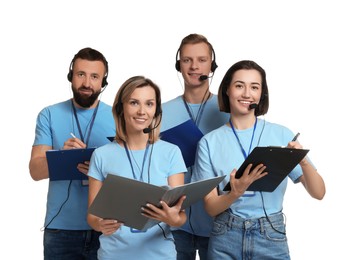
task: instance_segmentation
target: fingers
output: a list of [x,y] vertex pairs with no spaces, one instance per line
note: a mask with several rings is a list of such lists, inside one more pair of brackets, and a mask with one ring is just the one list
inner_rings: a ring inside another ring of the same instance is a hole
[[72,138],[66,139],[68,140],[64,142],[64,145],[62,149],[73,149],[86,148],[86,144],[81,141],[80,139],[75,137],[76,138]]
[[100,229],[103,234],[106,235],[110,235],[112,234],[122,226],[124,224],[121,222],[116,221],[118,220],[108,219],[100,219],[99,222]]
[[266,168],[266,166],[262,164],[259,164],[259,165],[255,167],[253,171],[251,173],[254,178],[254,180],[260,179],[261,178],[268,174],[269,173],[265,172]]
[[86,174],[88,173],[89,167],[89,161],[85,161],[84,163],[79,163],[77,167],[77,168],[79,171],[80,172]]
[[178,201],[176,205],[175,206],[181,209],[183,203],[186,198],[186,196],[182,196]]
[[[146,204],[146,206],[141,208],[141,214],[147,217],[155,219],[158,219],[161,214],[162,216],[162,211],[161,209],[157,207],[152,204]],[[165,202],[164,204],[167,206]],[[162,205],[162,202],[161,203]]]
[[141,214],[146,217],[166,222],[172,219],[172,218],[176,218],[176,214],[177,216],[181,210],[182,206],[183,203],[186,198],[186,196],[181,196],[175,205],[170,207],[166,202],[160,200],[161,208],[158,207],[152,204],[146,204],[146,206],[141,208],[142,212]]
[[303,146],[297,141],[293,141],[289,142],[287,147],[290,148],[299,149],[303,149]]
[[252,169],[253,165],[251,164],[249,164],[244,171],[243,176],[250,176],[248,177],[254,178],[258,177],[263,173],[266,168],[266,166],[262,164],[259,164]]
[[230,174],[230,178],[235,178],[236,177],[237,169],[233,169],[233,170]]
[[262,163],[258,165],[253,168],[253,164],[249,164],[244,171],[242,176],[238,179],[235,178],[236,172],[236,170],[233,170],[230,175],[230,179],[231,191],[232,191],[234,195],[241,194],[243,194],[250,185],[255,181],[267,175],[267,172],[263,172],[266,170],[266,165],[265,167]]

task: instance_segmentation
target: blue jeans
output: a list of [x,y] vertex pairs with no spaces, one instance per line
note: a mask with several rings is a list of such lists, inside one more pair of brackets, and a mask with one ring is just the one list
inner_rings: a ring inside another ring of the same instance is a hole
[[244,219],[227,212],[223,212],[214,219],[214,224],[209,243],[208,252],[208,259],[217,260],[217,259],[224,260],[264,260],[266,259],[271,260],[275,259],[282,260],[289,260],[290,258],[285,229],[284,218],[282,213],[272,215],[267,218],[251,219]]
[[49,229],[45,229],[44,234],[44,259],[47,260],[97,260],[97,251],[99,248],[99,237],[101,233],[97,232],[93,230],[67,230]]
[[177,253],[177,260],[194,260],[196,259],[196,255],[197,249],[201,260],[206,260],[207,258],[207,253],[209,238],[195,235],[192,234],[181,230],[174,230],[172,232],[175,242],[176,249]]

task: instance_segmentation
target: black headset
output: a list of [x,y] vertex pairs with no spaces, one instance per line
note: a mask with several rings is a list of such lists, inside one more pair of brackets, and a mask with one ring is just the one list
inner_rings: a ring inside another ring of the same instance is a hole
[[[210,46],[212,51],[213,57],[213,59],[211,65],[211,71],[213,74],[218,66],[216,63],[216,59],[215,52],[212,46]],[[176,60],[175,67],[178,72],[181,72],[180,64],[180,60],[178,58],[181,47],[177,50],[176,55]]]
[[[115,108],[116,109],[116,113],[119,117],[122,114],[123,110],[123,104],[122,99],[123,93],[127,85],[120,91],[120,93],[118,99],[118,101]],[[160,97],[157,97],[156,95],[156,109],[154,117],[158,117],[162,112],[160,101]]]
[[[107,80],[108,74],[108,64],[106,60],[101,61],[103,62],[105,66],[106,72],[105,76],[103,78],[101,88],[103,88],[107,86],[108,84]],[[67,75],[67,78],[69,82],[72,82],[73,74],[73,66],[76,59],[76,57],[74,57],[70,64],[69,69],[69,71]]]

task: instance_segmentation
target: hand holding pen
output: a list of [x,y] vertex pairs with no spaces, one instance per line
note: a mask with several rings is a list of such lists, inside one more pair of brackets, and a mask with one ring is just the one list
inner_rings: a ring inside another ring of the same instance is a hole
[[299,138],[300,133],[298,132],[288,144],[288,146],[286,147],[290,148],[301,149],[303,148],[299,142],[297,142],[298,136]]
[[64,147],[63,145],[62,149],[71,149],[82,148],[86,148],[86,144],[84,143],[72,133],[70,133],[71,138],[68,138],[64,143]]
[[[298,136],[299,138],[300,133],[298,132],[291,141],[291,142],[288,143],[288,148],[301,149],[303,149],[303,147],[298,141],[297,143]],[[308,163],[307,158],[306,160],[306,155],[300,162],[299,164],[302,165],[307,165]]]

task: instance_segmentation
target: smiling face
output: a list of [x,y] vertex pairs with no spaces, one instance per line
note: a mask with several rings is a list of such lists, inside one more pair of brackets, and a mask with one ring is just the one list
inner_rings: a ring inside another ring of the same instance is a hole
[[123,103],[123,107],[126,130],[128,134],[136,133],[141,132],[150,125],[155,115],[156,107],[156,94],[154,89],[150,86],[142,86],[144,87],[139,87],[134,90],[130,97],[127,101]]
[[211,71],[212,55],[211,50],[207,44],[202,42],[203,43],[191,44],[186,44],[181,48],[180,57],[180,66],[182,75],[184,79],[185,85],[193,86],[202,85],[204,81],[200,81],[199,78],[202,75],[209,75]]
[[253,109],[249,110],[249,105],[254,103],[257,104],[259,103],[262,91],[262,81],[260,73],[254,69],[245,70],[247,69],[242,69],[236,71],[233,75],[230,85],[227,90],[227,94],[229,98],[231,114],[236,115],[255,114]]

